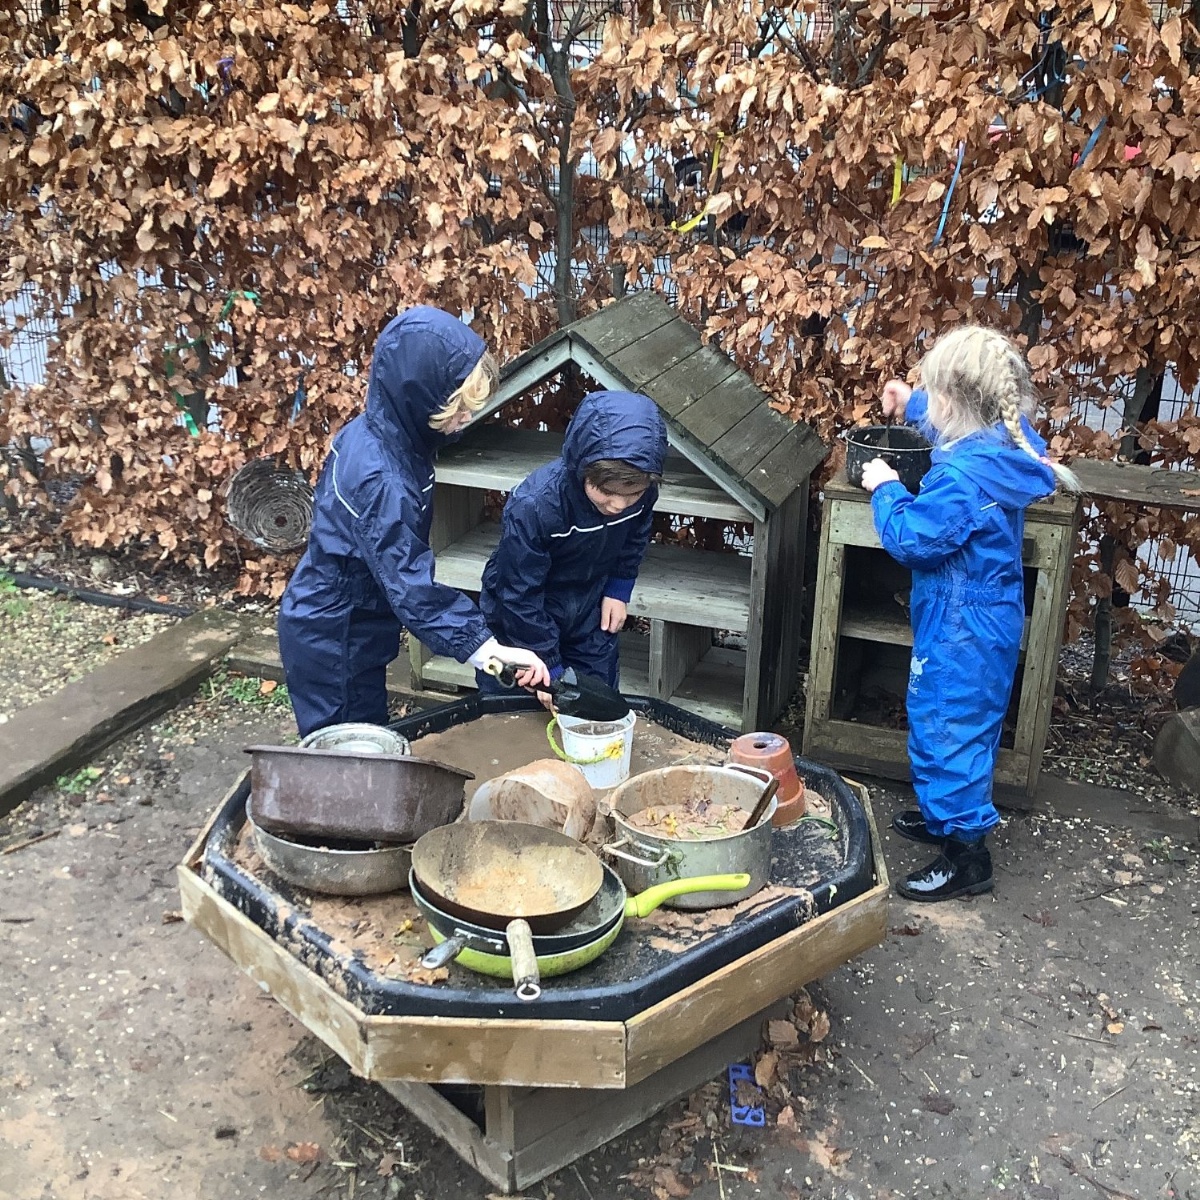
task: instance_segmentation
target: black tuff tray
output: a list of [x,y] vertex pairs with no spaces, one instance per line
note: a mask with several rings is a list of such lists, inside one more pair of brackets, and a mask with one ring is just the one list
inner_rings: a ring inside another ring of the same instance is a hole
[[[869,889],[874,883],[868,822],[857,797],[833,770],[797,756],[795,761],[803,782],[828,800],[839,831],[837,844],[828,841],[828,831],[813,822],[774,832],[771,884],[806,888],[812,897],[783,895],[774,903],[738,915],[728,924],[681,948],[656,948],[666,931],[629,918],[615,943],[596,961],[580,971],[543,981],[543,995],[534,1003],[518,1002],[510,984],[452,966],[449,980],[426,985],[380,975],[354,955],[339,952],[307,912],[306,894],[266,872],[272,886],[246,873],[232,858],[244,822],[249,779],[229,800],[215,822],[206,844],[201,869],[204,878],[220,895],[368,1015],[532,1018],[623,1021]],[[419,713],[390,726],[411,741],[490,714],[540,710],[534,698],[478,694]],[[737,736],[733,731],[661,701],[630,696],[631,707],[644,718],[693,741],[721,746]],[[813,878],[812,860],[830,863],[824,877]]]

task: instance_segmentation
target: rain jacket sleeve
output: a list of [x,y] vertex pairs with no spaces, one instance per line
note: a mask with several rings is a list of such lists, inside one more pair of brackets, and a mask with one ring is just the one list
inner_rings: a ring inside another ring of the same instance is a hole
[[504,553],[494,556],[496,576],[492,589],[497,607],[504,610],[503,630],[506,642],[531,650],[544,661],[553,679],[561,676],[563,668],[560,649],[561,631],[548,614],[545,603],[546,585],[551,566],[548,537],[538,517],[535,501],[530,496],[513,493],[503,512],[501,543]]
[[463,593],[434,581],[435,558],[427,542],[418,532],[417,513],[405,511],[412,502],[380,484],[355,498],[364,504],[353,527],[356,542],[397,617],[423,643],[437,654],[464,662],[492,636],[478,608]]
[[933,570],[962,548],[978,526],[981,498],[977,487],[955,470],[935,466],[923,479],[919,496],[912,496],[898,480],[885,483],[873,492],[871,502],[874,522],[884,548],[900,565],[919,570]]
[[646,552],[652,530],[654,504],[657,498],[657,488],[647,492],[644,502],[646,508],[631,531],[620,559],[605,584],[603,596],[628,604],[631,598],[639,569]]

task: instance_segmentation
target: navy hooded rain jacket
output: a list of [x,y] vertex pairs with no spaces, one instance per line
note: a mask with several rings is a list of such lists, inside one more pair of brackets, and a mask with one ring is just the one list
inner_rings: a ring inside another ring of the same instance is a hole
[[[612,687],[618,686],[618,638],[600,629],[601,603],[606,596],[628,604],[649,539],[657,488],[652,487],[620,516],[603,516],[587,498],[582,477],[587,467],[601,460],[620,460],[650,474],[661,475],[667,450],[666,427],[654,401],[637,393],[602,391],[587,395],[569,424],[560,458],[532,472],[511,494],[504,510],[501,540],[485,567],[480,605],[491,629],[500,641],[536,652],[556,679],[566,667],[602,678]],[[480,687],[491,687],[484,676]]]
[[[1025,617],[1022,552],[1025,507],[1055,491],[1056,478],[1051,468],[1017,446],[1001,423],[933,451],[931,466],[915,498],[897,481],[876,488],[871,501],[875,525],[885,549],[912,572],[911,615],[914,638],[907,698],[912,777],[922,813],[933,835],[977,839],[1000,820],[991,799],[994,767],[1016,670]],[[906,411],[906,421],[927,427],[927,396],[914,390]],[[1031,425],[1023,420],[1025,435],[1041,455],[1046,446]]]
[[462,322],[436,308],[418,307],[401,314],[386,326],[377,343],[370,372],[365,413],[351,420],[336,436],[318,482],[308,546],[284,593],[277,627],[287,684],[301,735],[339,722],[387,723],[385,668],[397,655],[402,624],[436,653],[464,662],[491,636],[482,615],[465,595],[434,581],[434,558],[428,543],[436,450],[455,439],[429,429],[428,419],[443,407],[485,353],[485,343]]

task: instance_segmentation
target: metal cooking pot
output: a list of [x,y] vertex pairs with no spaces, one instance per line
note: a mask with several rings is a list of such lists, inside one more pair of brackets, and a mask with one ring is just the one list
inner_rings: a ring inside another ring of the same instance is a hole
[[350,848],[312,844],[319,839],[292,840],[277,836],[259,827],[247,813],[257,850],[269,869],[285,880],[308,891],[331,895],[354,896],[382,894],[406,889],[411,865],[411,846],[387,846],[378,848],[352,843]]
[[345,723],[325,727],[312,732],[300,741],[300,747],[357,755],[378,754],[408,755],[412,752],[408,739],[383,726],[365,723]]
[[677,909],[696,910],[737,903],[764,888],[770,877],[772,818],[779,802],[773,797],[756,827],[702,840],[686,840],[668,837],[633,826],[625,818],[646,808],[683,803],[691,799],[707,799],[719,804],[735,804],[751,815],[766,786],[774,782],[770,772],[737,764],[721,766],[680,766],[647,771],[620,785],[609,797],[612,819],[620,837],[602,848],[602,852],[614,860],[615,868],[630,891],[636,893],[679,878],[746,873],[750,883],[738,892],[705,892],[675,896],[665,903]]
[[918,492],[922,478],[930,470],[932,448],[929,442],[912,427],[903,425],[854,427],[846,432],[847,452],[846,469],[847,481],[856,486],[862,486],[862,471],[865,464],[875,458],[882,458],[896,471],[905,487],[914,495]]

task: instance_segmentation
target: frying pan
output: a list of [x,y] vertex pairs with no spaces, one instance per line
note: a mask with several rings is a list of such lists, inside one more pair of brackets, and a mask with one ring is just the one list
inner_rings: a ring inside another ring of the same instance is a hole
[[521,822],[481,821],[442,826],[423,835],[412,848],[412,870],[425,896],[448,914],[499,931],[515,919],[525,919],[534,934],[550,933],[569,923],[597,894],[604,879],[604,867],[594,854],[564,833]]
[[[566,949],[548,949],[544,939],[535,939],[537,979],[532,987],[526,977],[517,988],[518,999],[531,1000],[540,995],[540,980],[578,970],[596,960],[617,938],[627,917],[646,917],[668,899],[695,891],[739,891],[748,886],[749,877],[744,874],[699,877],[670,881],[651,888],[633,897],[624,897],[624,887],[614,873],[610,872],[623,898],[612,924],[606,927],[603,920],[590,940]],[[422,960],[422,966],[437,967],[451,961],[478,973],[497,978],[515,977],[519,969],[515,959],[508,956],[505,938],[494,931],[483,929],[476,935],[469,933],[446,914],[438,914],[419,893],[419,883],[412,893],[426,918],[436,945]],[[455,929],[449,937],[439,927]]]

